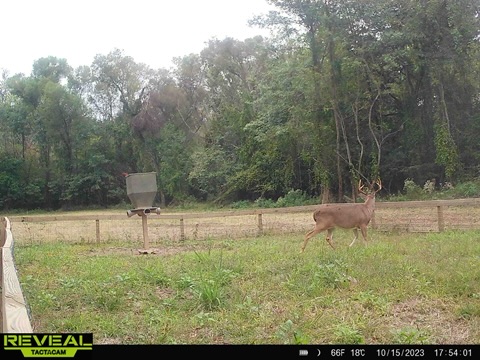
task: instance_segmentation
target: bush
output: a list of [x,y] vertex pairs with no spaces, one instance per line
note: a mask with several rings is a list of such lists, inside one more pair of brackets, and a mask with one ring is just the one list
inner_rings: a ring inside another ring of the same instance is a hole
[[262,197],[261,197],[256,200],[255,201],[255,205],[260,208],[272,208],[276,207],[276,202],[271,199],[266,199]]
[[277,207],[281,207],[300,206],[305,204],[309,199],[307,195],[301,190],[298,189],[296,190],[291,189],[285,196],[278,199],[276,203]]
[[242,200],[235,202],[231,204],[231,208],[236,209],[247,209],[251,207],[252,205],[250,201],[246,200]]
[[453,192],[455,197],[467,198],[472,197],[480,197],[480,181],[467,181],[469,182],[462,183],[457,185],[452,191]]
[[441,184],[440,188],[436,188],[434,183],[429,180],[426,181],[423,188],[415,183],[412,179],[406,179],[404,183],[404,190],[403,194],[399,194],[390,198],[391,201],[429,200],[432,199],[452,199],[465,198],[480,197],[480,180],[472,180],[461,183],[454,186],[449,182]]
[[404,182],[404,189],[405,195],[408,200],[415,200],[421,198],[423,194],[422,188],[418,185],[411,179],[406,179]]

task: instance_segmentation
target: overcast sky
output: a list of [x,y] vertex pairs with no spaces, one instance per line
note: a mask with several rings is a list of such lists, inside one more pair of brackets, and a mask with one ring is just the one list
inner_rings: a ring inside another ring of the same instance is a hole
[[268,36],[268,32],[255,27],[249,27],[247,21],[255,15],[265,14],[272,9],[265,0],[59,0],[0,0],[0,27],[2,36],[0,42],[0,69],[7,69],[11,75],[21,72],[28,76],[31,72],[34,60],[44,57],[53,56],[66,59],[70,66],[75,68],[82,65],[91,65],[95,55],[99,54],[106,55],[116,48],[123,50],[125,55],[130,56],[137,62],[146,64],[155,69],[170,67],[172,58],[200,52],[204,48],[207,41],[215,37],[221,40],[228,36],[240,40],[259,34]]

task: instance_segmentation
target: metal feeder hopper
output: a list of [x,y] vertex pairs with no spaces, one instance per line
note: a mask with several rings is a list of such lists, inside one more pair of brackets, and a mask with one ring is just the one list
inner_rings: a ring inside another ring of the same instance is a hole
[[135,208],[127,211],[127,216],[130,217],[137,213],[140,216],[152,213],[160,214],[160,207],[153,207],[153,203],[157,193],[156,172],[151,172],[149,173],[138,173],[128,174],[126,177],[127,194],[134,207]]

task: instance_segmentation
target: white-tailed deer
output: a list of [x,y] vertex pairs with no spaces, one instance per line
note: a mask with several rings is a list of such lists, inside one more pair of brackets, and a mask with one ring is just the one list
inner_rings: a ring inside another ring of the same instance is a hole
[[[359,181],[359,193],[365,195],[365,203],[342,203],[334,204],[332,203],[320,205],[318,209],[313,213],[313,217],[316,224],[313,230],[309,231],[306,235],[302,248],[303,252],[310,238],[327,229],[327,235],[326,239],[330,246],[334,248],[332,241],[334,228],[337,227],[348,229],[353,229],[355,237],[349,246],[352,246],[358,238],[358,229],[360,229],[365,242],[367,245],[367,227],[373,215],[375,208],[375,194],[382,189],[381,181],[377,180],[374,184],[371,185],[369,194],[363,191],[364,186]],[[379,188],[374,190],[375,183]]]

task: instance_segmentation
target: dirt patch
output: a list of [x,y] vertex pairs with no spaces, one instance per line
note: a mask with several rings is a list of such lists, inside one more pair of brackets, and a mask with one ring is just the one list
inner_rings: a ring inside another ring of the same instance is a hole
[[[168,256],[177,254],[185,252],[200,251],[205,249],[205,246],[201,244],[194,245],[175,246],[173,245],[168,245],[161,248],[159,247],[150,247],[147,249],[140,247],[136,248],[120,247],[94,247],[88,250],[85,254],[91,256],[107,256],[111,255],[146,256]],[[217,248],[221,246],[220,244],[212,246],[210,244],[208,248]]]
[[397,329],[405,329],[412,328],[430,335],[436,339],[438,343],[462,344],[466,343],[471,336],[468,332],[468,326],[465,325],[462,320],[454,316],[451,312],[452,304],[448,306],[440,300],[428,300],[416,298],[405,301],[394,305],[392,311],[392,317],[390,318],[389,327]]

